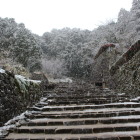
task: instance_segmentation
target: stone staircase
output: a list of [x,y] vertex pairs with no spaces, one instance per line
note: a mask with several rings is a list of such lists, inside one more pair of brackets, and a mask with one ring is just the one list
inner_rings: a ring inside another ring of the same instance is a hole
[[25,114],[28,121],[19,125],[18,127],[9,130],[9,134],[4,138],[0,139],[7,140],[140,140],[140,106],[139,99],[135,99],[133,102],[129,99],[135,98],[133,96],[129,96],[124,94],[117,94],[108,89],[104,90],[96,89],[90,85],[84,86],[81,84],[72,83],[74,84],[61,84],[54,90],[49,90],[44,92],[44,98],[38,103],[34,106],[28,109],[30,113]]

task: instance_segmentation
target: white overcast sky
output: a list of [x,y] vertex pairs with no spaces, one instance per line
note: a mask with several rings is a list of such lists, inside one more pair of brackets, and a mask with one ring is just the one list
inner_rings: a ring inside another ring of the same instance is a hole
[[0,0],[0,17],[4,18],[6,17],[10,18],[14,18],[16,22],[20,23],[24,23],[27,29],[28,28],[29,29],[34,33],[41,35],[45,32],[50,31],[54,28],[59,29],[66,27],[75,28],[87,29],[92,30],[99,25],[113,19],[116,19],[120,8],[125,8],[126,10],[130,10],[132,4],[132,0]]

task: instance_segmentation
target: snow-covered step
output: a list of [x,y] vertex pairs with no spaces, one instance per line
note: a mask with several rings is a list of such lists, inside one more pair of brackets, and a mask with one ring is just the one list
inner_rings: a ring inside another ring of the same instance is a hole
[[29,112],[24,115],[28,121],[22,124],[15,128],[11,129],[9,135],[2,139],[13,140],[140,140],[140,105],[139,101],[133,100],[137,98],[128,95],[122,94],[115,94],[110,90],[97,90],[93,88],[83,87],[80,84],[80,88],[74,84],[70,85],[63,85],[58,86],[52,91],[45,91],[44,94],[46,97],[42,98],[39,103],[38,103],[32,107],[28,108]]
[[87,112],[89,113],[80,113],[82,114],[78,113],[73,114],[75,113],[68,113],[64,114],[66,113],[62,114],[64,113],[60,114],[46,114],[30,115],[26,115],[26,117],[31,118],[29,119],[38,118],[49,118],[53,119],[68,118],[74,118],[72,119],[77,118],[94,118],[103,117],[107,117],[122,116],[136,115],[140,115],[140,111],[131,111],[133,112],[129,111],[124,111],[126,112],[115,112],[99,113],[93,113]]
[[22,133],[22,135],[20,134],[14,133],[8,134],[10,135],[6,138],[2,140],[14,140],[12,139],[17,140],[139,140],[140,138],[140,131],[128,131],[126,132],[106,132],[102,133],[88,134],[68,134],[70,135],[66,134],[58,134],[54,135],[50,134],[46,135],[47,134],[32,134]]
[[71,119],[52,119],[54,120],[50,119],[35,119],[24,125],[27,126],[64,126],[79,125],[83,125],[104,124],[113,124],[126,123],[124,124],[131,123],[139,123],[140,121],[140,116],[136,116],[132,115],[132,116],[115,117],[109,118],[93,118],[95,119],[88,118],[82,119],[84,118],[73,119],[75,120]]
[[92,109],[100,109],[104,108],[108,109],[109,108],[140,108],[140,103],[130,102],[124,102],[122,103],[112,103],[108,104],[96,105],[61,105],[57,106],[55,105],[51,106],[46,104],[41,104],[44,106],[40,107],[33,107],[29,108],[29,110],[40,111],[55,111],[70,110],[77,110]]

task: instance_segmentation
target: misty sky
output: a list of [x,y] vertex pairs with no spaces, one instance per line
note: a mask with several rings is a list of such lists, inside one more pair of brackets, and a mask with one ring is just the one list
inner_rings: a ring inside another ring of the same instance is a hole
[[132,4],[132,0],[0,0],[0,6],[1,4],[0,13],[0,17],[4,18],[7,17],[11,18],[15,18],[16,22],[20,23],[24,23],[27,29],[28,28],[29,29],[34,33],[41,35],[45,32],[50,31],[54,28],[60,29],[65,27],[76,28],[86,29],[93,30],[94,28],[111,20],[116,20],[120,8],[125,8],[126,10],[130,10]]

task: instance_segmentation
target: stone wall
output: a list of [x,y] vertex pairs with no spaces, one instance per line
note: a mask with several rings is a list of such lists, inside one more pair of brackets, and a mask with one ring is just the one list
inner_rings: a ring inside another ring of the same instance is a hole
[[26,110],[27,107],[32,105],[39,100],[42,95],[41,88],[40,90],[40,85],[31,81],[27,81],[19,77],[15,78],[15,75],[7,71],[0,69],[0,126],[1,126],[7,121],[17,115]]
[[116,46],[113,44],[108,44],[104,46],[102,46],[99,50],[99,51],[95,57],[94,62],[92,69],[92,72],[91,77],[92,77],[91,81],[94,83],[102,83],[107,87],[109,88],[111,83],[110,76],[110,72],[109,70],[110,68],[113,64],[118,58],[119,55],[120,57],[120,53],[117,50]]
[[95,60],[93,65],[92,72],[92,81],[95,83],[100,83],[105,82],[107,87],[108,85],[109,87],[108,83],[109,85],[109,58],[106,52],[103,52],[105,53],[101,53],[103,54],[99,56],[98,59]]
[[127,93],[134,94],[138,95],[140,92],[140,41],[138,40],[135,44],[130,47],[125,53],[121,55],[121,52],[119,52],[116,46],[110,47],[109,45],[105,45],[105,47],[101,48],[97,54],[95,58],[95,61],[93,67],[92,77],[92,81],[96,82],[105,83],[106,87],[116,90],[118,91],[116,92],[123,92]]
[[119,92],[124,92],[130,94],[134,94],[138,96],[140,95],[140,51],[138,51],[130,60],[122,65],[119,66],[115,71],[114,73],[113,69],[111,69],[112,81],[111,79],[112,85],[111,89],[112,88],[118,91]]
[[134,55],[139,51],[140,51],[140,40],[138,40],[135,44],[130,47],[128,51],[127,51],[121,56],[119,60],[114,63],[114,65],[112,65],[111,69],[110,67],[110,71],[111,75],[115,74],[115,73],[117,70],[118,69],[124,64],[126,63],[133,58]]

